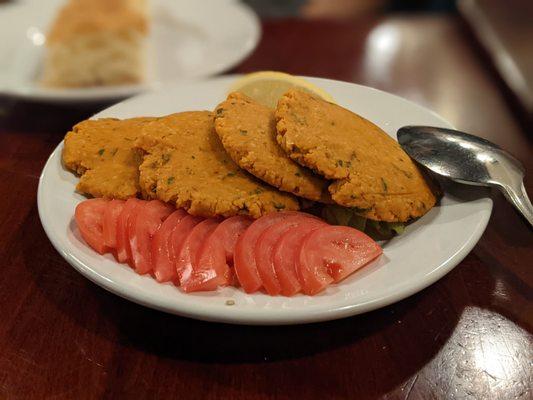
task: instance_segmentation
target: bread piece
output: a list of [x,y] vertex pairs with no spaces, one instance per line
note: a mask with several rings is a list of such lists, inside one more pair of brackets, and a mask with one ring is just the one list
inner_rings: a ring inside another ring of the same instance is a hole
[[283,210],[298,210],[299,202],[290,194],[281,192],[256,179],[234,163],[224,149],[215,131],[213,114],[206,111],[193,111],[173,114],[159,118],[145,125],[141,134],[136,141],[136,145],[144,152],[143,162],[139,167],[139,183],[143,197],[157,199],[175,204],[177,208],[185,208],[189,214],[206,217],[246,215],[257,218],[268,213]]
[[332,203],[327,189],[329,182],[293,161],[281,148],[276,141],[276,123],[273,110],[238,92],[232,92],[227,99],[216,107],[215,128],[224,148],[236,164],[261,180],[279,189],[310,200]]
[[310,168],[326,178],[334,180],[328,189],[334,202],[344,207],[350,207],[358,214],[368,219],[387,222],[407,222],[428,212],[436,203],[437,199],[430,181],[426,179],[416,164],[403,150],[399,144],[376,125],[349,110],[324,100],[312,94],[296,89],[291,89],[279,99],[275,114],[277,121],[277,142],[293,160],[306,167]]
[[124,199],[137,196],[140,192],[139,181],[139,166],[142,160],[142,154],[133,146],[144,126],[155,118],[143,117],[121,120],[110,118],[83,121],[75,125],[65,137],[62,155],[64,166],[80,175],[80,179],[76,188],[79,192],[97,197]]
[[146,75],[146,46],[148,27],[147,5],[145,0],[70,0],[58,13],[47,38],[47,51],[42,79],[43,85],[53,87],[80,87],[114,85],[143,82]]

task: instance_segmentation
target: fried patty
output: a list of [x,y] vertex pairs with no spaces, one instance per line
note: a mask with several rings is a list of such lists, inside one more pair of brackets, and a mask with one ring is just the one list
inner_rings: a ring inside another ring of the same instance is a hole
[[273,110],[256,102],[244,94],[235,92],[229,95],[227,100],[217,106],[215,118],[215,129],[225,149],[235,163],[256,177],[279,189],[313,201],[332,202],[327,190],[328,182],[290,159],[280,147],[276,141],[276,124]]
[[80,175],[80,179],[76,189],[81,192],[96,197],[123,199],[136,196],[139,192],[139,173],[138,169],[141,159],[139,152],[134,147],[134,143],[144,125],[154,118],[136,118],[121,120],[110,118],[83,121],[74,126],[67,134],[64,141],[64,147],[62,155],[65,166]]
[[144,127],[143,134],[136,142],[137,146],[145,152],[140,169],[140,185],[145,198],[154,198],[173,203],[179,208],[183,207],[191,214],[205,217],[243,215],[248,215],[256,218],[273,211],[298,209],[298,202],[292,195],[280,192],[258,180],[236,165],[224,149],[214,129],[214,117],[212,113],[203,111],[177,113],[157,119]]
[[305,92],[294,89],[286,93],[280,100],[275,114],[277,123],[277,142],[293,160],[304,166],[312,169],[326,178],[336,180],[328,187],[333,199],[339,205],[355,208],[360,215],[374,220],[392,222],[405,222],[424,214],[436,204],[436,198],[430,186],[416,165],[401,148],[398,143],[373,123],[348,110]]

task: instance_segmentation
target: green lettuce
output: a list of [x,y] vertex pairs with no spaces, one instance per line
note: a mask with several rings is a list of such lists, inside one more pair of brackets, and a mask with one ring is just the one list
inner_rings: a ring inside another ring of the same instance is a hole
[[329,204],[324,206],[321,211],[322,218],[331,224],[338,225],[349,226],[364,232],[374,239],[377,240],[384,240],[389,239],[404,232],[406,225],[405,223],[393,222],[374,221],[358,215],[359,210],[342,206]]

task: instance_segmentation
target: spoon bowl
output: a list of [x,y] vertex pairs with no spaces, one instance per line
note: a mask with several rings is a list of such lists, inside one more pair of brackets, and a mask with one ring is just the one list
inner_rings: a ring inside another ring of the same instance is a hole
[[484,139],[460,131],[436,127],[420,126],[407,126],[399,129],[397,135],[399,143],[409,156],[433,172],[441,176],[449,178],[460,183],[481,186],[491,186],[499,188],[507,198],[533,227],[533,207],[527,195],[523,182],[525,170],[520,161],[496,145]]

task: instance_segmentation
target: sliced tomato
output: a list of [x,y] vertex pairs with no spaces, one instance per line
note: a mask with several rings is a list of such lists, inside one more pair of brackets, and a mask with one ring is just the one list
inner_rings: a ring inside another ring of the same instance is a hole
[[[299,253],[298,249],[304,237],[312,230],[322,225],[327,225],[324,221],[309,218],[294,224],[287,224],[276,231],[273,231],[274,225],[262,234],[266,236],[273,235],[269,240],[256,248],[256,251],[261,251],[265,254],[270,253],[269,261],[271,262],[276,275],[281,287],[281,294],[285,296],[291,296],[301,291],[301,285],[298,278],[295,267],[295,263]],[[258,249],[262,247],[263,251]]]
[[186,238],[188,237],[194,227],[198,224],[204,220],[204,218],[188,215],[180,221],[176,227],[173,231],[170,236],[170,249],[171,257],[174,263],[174,269],[173,274],[171,280],[179,284],[179,279],[177,271],[177,266],[180,253]]
[[128,220],[128,233],[132,256],[132,263],[137,273],[141,274],[145,274],[153,271],[151,252],[151,243],[153,237],[164,221],[173,211],[173,207],[159,200],[145,201],[137,210],[137,214]]
[[125,205],[125,201],[115,199],[108,202],[104,212],[103,230],[104,240],[105,245],[112,249],[116,249],[117,245],[117,229],[118,219]]
[[218,225],[219,221],[211,218],[203,221],[196,225],[190,232],[183,243],[178,259],[176,261],[176,268],[180,284],[184,289],[187,288],[187,281],[191,278],[195,261],[198,257],[199,252],[205,241]]
[[315,217],[304,213],[294,213],[273,224],[261,233],[257,241],[255,248],[255,259],[258,271],[266,291],[269,295],[276,295],[280,294],[282,290],[282,286],[276,272],[273,261],[273,248],[280,237],[286,231],[292,227],[308,221],[313,221],[316,223],[323,223]]
[[240,284],[247,293],[254,293],[264,285],[258,271],[255,258],[255,248],[258,239],[263,231],[276,222],[278,222],[292,215],[298,215],[303,214],[298,212],[273,212],[262,217],[253,222],[237,242],[235,247],[234,264],[235,272]]
[[151,251],[154,274],[158,282],[164,282],[172,280],[177,277],[174,260],[171,251],[170,239],[173,231],[177,228],[179,223],[189,214],[183,209],[178,209],[168,216],[168,217],[154,235],[151,244]]
[[234,274],[232,270],[234,249],[237,241],[247,228],[253,221],[247,217],[239,216],[233,216],[222,221],[205,241],[198,254],[198,257],[193,265],[193,269],[191,277],[184,283],[183,288],[186,292],[199,291],[207,291],[216,290],[218,286],[225,286],[234,283]]
[[116,257],[118,261],[123,263],[131,261],[131,251],[128,234],[128,228],[129,222],[136,214],[136,210],[143,202],[136,198],[129,198],[126,202],[117,222]]
[[210,237],[210,240],[218,240],[223,248],[228,265],[233,266],[234,262],[234,254],[236,243],[242,235],[254,221],[250,218],[242,216],[233,216],[222,221]]
[[382,249],[378,244],[365,234],[353,228],[344,226],[327,226],[318,228],[307,235],[302,242],[296,268],[302,284],[304,293],[311,295],[318,293],[333,281],[338,282],[378,257],[382,254]]
[[89,246],[102,255],[110,250],[105,244],[103,230],[104,214],[105,210],[109,201],[102,199],[89,199],[78,204],[75,210],[75,220],[82,237]]

